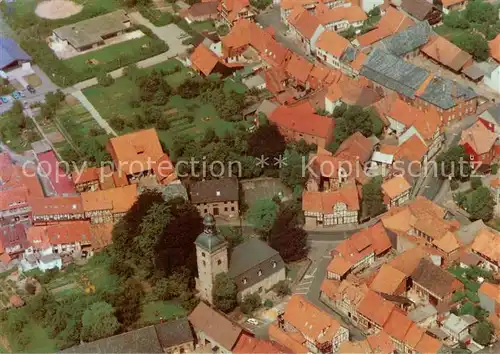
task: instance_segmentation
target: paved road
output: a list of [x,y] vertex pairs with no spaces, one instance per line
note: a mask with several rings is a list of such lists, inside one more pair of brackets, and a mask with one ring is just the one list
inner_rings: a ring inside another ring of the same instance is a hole
[[72,93],[73,96],[78,99],[83,106],[90,112],[92,116],[101,127],[105,130],[107,134],[111,134],[112,135],[117,136],[116,132],[113,130],[106,120],[104,120],[100,114],[86,97],[82,92],[82,91],[79,90]]

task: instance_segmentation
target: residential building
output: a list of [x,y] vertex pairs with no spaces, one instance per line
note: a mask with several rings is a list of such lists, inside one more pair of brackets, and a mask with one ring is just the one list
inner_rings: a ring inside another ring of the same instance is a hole
[[130,209],[137,199],[138,193],[136,184],[132,184],[124,187],[107,189],[90,192],[83,192],[81,195],[82,205],[86,218],[90,220],[93,224],[100,223],[115,223]]
[[200,22],[210,20],[216,20],[219,14],[218,9],[218,3],[215,1],[211,1],[209,2],[202,2],[193,4],[190,8],[184,11],[181,11],[182,16],[185,18],[188,23],[196,22]]
[[315,51],[315,45],[321,33],[325,31],[325,28],[317,17],[313,15],[306,10],[300,7],[294,9],[288,18],[289,27],[293,34],[297,36],[303,47],[306,52],[310,53]]
[[461,342],[469,342],[471,338],[469,331],[472,325],[478,321],[471,315],[467,315],[459,317],[452,313],[443,321],[441,329],[449,335],[449,339],[456,343]]
[[481,230],[480,230],[471,246],[472,252],[481,258],[481,266],[491,271],[498,272],[500,267],[500,237],[498,233],[492,230],[486,228]]
[[188,319],[184,318],[168,321],[134,330],[109,337],[92,342],[82,344],[60,351],[63,353],[173,353],[194,352],[194,335]]
[[[71,46],[76,51],[83,51],[100,46],[105,44],[105,41],[113,37],[123,34],[131,28],[131,21],[127,14],[124,10],[118,10],[113,12],[108,13],[75,23],[54,29],[51,39],[55,43],[67,45]],[[102,26],[105,22],[106,26]]]
[[193,311],[189,314],[188,319],[194,330],[197,342],[195,352],[198,351],[218,353],[231,353],[241,337],[245,332],[239,325],[233,322],[224,315],[213,309],[203,302],[200,302]]
[[[349,340],[349,333],[348,329],[342,326],[332,317],[328,314],[312,304],[301,295],[292,296],[285,309],[283,316],[278,321],[277,327],[269,330],[270,338],[287,347],[288,341],[294,341],[300,346],[307,348],[308,351],[313,353],[332,352],[337,352],[340,345],[344,342]],[[289,339],[282,342],[281,337],[288,337]],[[281,335],[275,335],[276,332],[281,332]]]
[[232,218],[239,217],[239,184],[236,177],[229,178],[224,178],[198,181],[193,183],[189,188],[190,199],[192,204],[195,205],[202,216],[210,215]]
[[462,131],[459,145],[463,146],[472,163],[478,166],[481,165],[490,165],[496,157],[496,144],[499,138],[498,134],[489,130],[483,123],[477,121],[474,125],[467,129]]
[[41,152],[37,152],[36,155],[38,162],[39,173],[45,177],[44,179],[50,181],[49,186],[45,183],[44,188],[47,189],[46,195],[69,196],[76,194],[75,188],[67,172],[62,167],[58,158],[53,150],[51,149]]
[[22,223],[13,224],[0,227],[0,261],[4,261],[4,258],[8,262],[19,254],[23,253],[25,249],[29,247],[29,243],[26,232],[27,232],[27,226]]
[[426,45],[422,47],[421,52],[427,57],[433,61],[456,73],[460,73],[464,69],[472,64],[473,60],[472,56],[455,45],[442,36],[436,35],[429,39],[429,41]]
[[80,193],[92,191],[103,190],[118,187],[123,187],[129,184],[127,177],[120,172],[114,170],[109,166],[104,166],[99,168],[95,167],[90,167],[80,171],[73,171],[71,176],[74,184],[76,192]]
[[[353,44],[360,47],[368,47],[385,38],[402,31],[403,31],[416,23],[408,16],[389,5],[384,15],[381,18],[376,27],[372,30],[359,36],[353,40]],[[364,10],[364,6],[362,6]]]
[[280,106],[274,110],[268,118],[273,123],[277,125],[282,135],[289,141],[299,141],[303,139],[309,144],[315,144],[325,149],[332,141],[335,121],[329,117],[321,116],[314,113],[312,106],[306,102],[292,106]]
[[289,349],[278,343],[267,340],[259,339],[251,335],[245,333],[241,335],[232,352],[236,354],[260,353],[264,353],[277,354],[286,353]]
[[399,353],[406,353],[406,336],[412,325],[415,325],[403,312],[395,309],[390,313],[389,317],[383,327],[382,332],[386,333],[389,337],[395,348]]
[[410,200],[411,192],[411,186],[403,176],[396,176],[382,183],[382,190],[384,199],[384,203],[389,209],[396,206],[400,206]]
[[385,38],[374,44],[374,46],[383,49],[396,56],[405,58],[407,60],[415,57],[420,54],[422,47],[426,45],[430,38],[432,29],[428,22],[424,21],[425,22],[420,22],[390,36]]
[[234,23],[241,19],[245,19],[253,21],[256,14],[255,14],[250,5],[249,0],[222,0],[220,3],[218,8],[221,19],[225,23],[230,27],[232,27]]
[[364,11],[358,5],[352,5],[348,7],[341,6],[330,9],[325,6],[318,6],[315,11],[315,14],[327,31],[340,32],[344,31],[351,27],[353,27],[356,31],[358,33],[364,22],[368,17]]
[[341,69],[341,58],[345,52],[350,46],[350,42],[348,40],[336,33],[331,31],[324,31],[318,38],[316,44],[316,48],[315,55],[324,63],[332,67],[337,69]]
[[467,4],[468,4],[468,0],[434,0],[434,3],[438,9],[440,9],[445,15],[449,13],[451,11],[461,11],[465,9]]
[[496,105],[488,109],[482,113],[478,116],[478,121],[484,124],[488,129],[489,130],[498,134],[500,134],[500,105]]
[[488,42],[489,46],[490,56],[488,70],[486,70],[483,81],[485,85],[492,89],[496,92],[500,92],[500,35],[497,35],[494,39]]
[[191,63],[192,68],[202,76],[206,77],[212,74],[219,74],[223,77],[226,77],[232,74],[241,67],[237,66],[228,66],[211,50],[202,43],[195,48],[189,59]]
[[332,280],[325,278],[320,289],[320,300],[328,306],[349,318],[355,325],[359,319],[357,312],[357,308],[369,290],[366,284],[362,283],[362,284],[355,283],[348,280],[342,280],[340,283],[336,280]]
[[495,314],[500,314],[500,287],[498,284],[494,284],[486,282],[483,282],[478,290],[478,294],[480,302],[480,306],[484,309],[490,313]]
[[29,63],[32,59],[13,39],[5,37],[0,37],[0,70],[7,71],[20,67]]
[[360,207],[358,191],[356,185],[351,182],[338,190],[326,192],[314,192],[304,191],[302,198],[302,208],[304,212],[306,225],[313,226],[322,225],[325,227],[346,224],[357,224],[358,220]]
[[238,290],[238,299],[243,300],[245,296],[254,293],[262,294],[267,291],[280,281],[285,279],[285,268],[284,263],[279,253],[262,241],[253,238],[239,245],[232,250],[231,256],[228,260],[228,244],[216,229],[215,220],[212,215],[204,216],[204,231],[197,238],[195,242],[197,258],[198,276],[196,280],[196,287],[202,299],[212,304],[212,291],[215,278],[219,273],[226,272],[234,280]]
[[409,284],[407,275],[388,264],[383,264],[379,270],[370,284],[370,289],[378,293],[381,293],[389,295],[393,295],[402,296],[406,295],[407,288],[409,287]]
[[30,219],[31,213],[31,198],[42,198],[44,195],[41,185],[38,179],[36,168],[27,166],[23,167],[16,164],[12,161],[8,153],[0,153],[0,225],[7,225]]
[[338,158],[343,160],[348,161],[354,166],[354,162],[359,162],[363,167],[369,161],[375,148],[374,142],[370,139],[364,136],[360,132],[356,132],[349,137],[341,143],[334,156]]
[[363,299],[359,304],[357,308],[358,320],[358,326],[363,329],[366,333],[372,334],[380,331],[388,320],[395,307],[393,303],[385,299],[374,291],[368,289],[368,291]]
[[435,25],[441,22],[442,16],[442,12],[435,7],[432,2],[429,2],[425,0],[402,0],[401,5],[401,9],[413,18],[418,21],[422,21],[427,22],[431,25]]
[[358,105],[365,108],[371,106],[381,99],[381,97],[379,93],[371,87],[371,83],[366,78],[360,78],[354,79],[345,75],[340,75],[338,79],[333,82],[329,87],[324,99],[325,105],[325,110],[330,113],[333,113],[335,107],[345,104],[350,105]]
[[34,198],[31,200],[32,212],[32,220],[34,224],[46,224],[54,222],[80,220],[85,220],[85,213],[83,207],[81,196],[75,196],[73,197],[58,197],[38,198]]
[[135,183],[146,177],[155,177],[158,184],[166,184],[175,178],[173,165],[167,154],[164,153],[155,128],[130,133],[109,139],[105,149],[111,154],[116,170],[126,176],[131,183]]
[[431,261],[424,258],[420,260],[419,264],[411,276],[412,280],[413,280],[412,287],[418,295],[426,300],[431,304],[435,306],[442,304],[446,304],[450,302],[453,294],[463,290],[464,286],[460,281],[456,279],[448,272],[437,266]]
[[287,82],[289,86],[293,86],[301,90],[306,90],[310,89],[310,85],[309,80],[310,74],[314,68],[314,65],[303,57],[299,55],[294,53],[291,58],[287,63],[285,70],[286,74],[288,75]]

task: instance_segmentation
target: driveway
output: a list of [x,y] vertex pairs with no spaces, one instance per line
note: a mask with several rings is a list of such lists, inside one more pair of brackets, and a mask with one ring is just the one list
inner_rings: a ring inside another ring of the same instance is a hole
[[257,15],[256,20],[262,27],[266,27],[271,26],[275,31],[275,37],[278,42],[282,44],[289,49],[303,56],[307,56],[307,54],[300,44],[289,34],[287,36],[287,27],[281,22],[280,11],[280,6],[274,5],[273,9],[261,13]]
[[166,26],[157,27],[152,24],[149,20],[145,18],[138,12],[133,12],[128,14],[133,22],[148,27],[152,32],[166,43],[167,43],[170,49],[166,52],[169,57],[176,56],[185,52],[188,48],[193,47],[190,45],[186,45],[181,42],[190,36],[175,24],[170,24]]

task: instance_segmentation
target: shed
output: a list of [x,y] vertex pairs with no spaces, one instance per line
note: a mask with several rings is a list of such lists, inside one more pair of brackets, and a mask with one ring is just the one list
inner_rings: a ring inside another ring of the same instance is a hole
[[0,37],[0,69],[3,70],[9,67],[21,65],[22,63],[31,61],[32,58],[16,43],[13,39],[5,37]]

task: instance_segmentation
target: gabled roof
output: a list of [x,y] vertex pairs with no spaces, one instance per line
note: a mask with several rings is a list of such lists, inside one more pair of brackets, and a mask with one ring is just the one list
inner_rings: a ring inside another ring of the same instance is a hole
[[41,226],[31,226],[28,230],[27,237],[30,243],[35,247],[39,248],[53,246],[63,244],[68,244],[79,243],[83,244],[88,243],[92,243],[92,235],[89,221],[68,221],[64,222],[60,222],[56,224],[52,224]]
[[500,304],[500,285],[496,284],[486,283],[488,282],[483,282],[480,287],[478,291],[483,294],[487,296],[494,301],[499,304]]
[[421,258],[427,257],[423,249],[419,247],[407,250],[402,253],[394,258],[388,264],[395,268],[399,270],[406,275],[409,276],[414,272],[420,262]]
[[423,142],[415,133],[409,139],[405,140],[402,144],[398,146],[398,150],[394,156],[395,160],[399,160],[406,159],[410,161],[422,161],[423,157],[424,157],[428,150],[427,146]]
[[301,11],[301,13],[297,16],[290,15],[289,22],[302,36],[308,39],[312,38],[318,28],[321,24],[318,18],[314,16],[307,11]]
[[356,38],[361,47],[365,47],[373,44],[395,33],[402,31],[415,24],[416,23],[403,13],[399,11],[393,7],[389,6],[386,12],[382,17],[375,29],[359,36]]
[[294,53],[291,58],[286,67],[286,71],[290,76],[294,78],[300,83],[304,84],[307,80],[312,69],[313,69],[314,65],[308,61],[303,57]]
[[405,337],[413,322],[400,311],[396,309],[391,314],[384,326],[383,329],[387,334],[395,339],[400,342],[404,342]]
[[70,197],[56,197],[38,198],[34,198],[31,200],[32,212],[34,216],[41,215],[73,214],[83,214],[84,212],[81,196],[72,196]]
[[[424,21],[410,27],[405,30],[395,34],[380,41],[380,47],[397,56],[402,56],[419,48],[428,42],[432,29],[428,22]],[[428,3],[425,0],[421,1]]]
[[296,106],[280,106],[273,111],[269,117],[269,120],[277,125],[293,131],[318,137],[329,139],[333,131],[335,124],[335,122],[332,118],[318,115],[314,113],[312,107],[307,103],[303,103]]
[[190,186],[189,191],[191,202],[195,204],[235,201],[239,201],[239,184],[237,178],[228,178],[204,180],[195,182]]
[[430,40],[428,44],[421,48],[422,52],[436,61],[448,67],[457,72],[461,70],[465,64],[469,62],[473,58],[470,54],[464,51],[449,41],[445,38],[441,36],[436,35]]
[[372,154],[374,145],[372,141],[368,138],[364,137],[360,132],[356,132],[342,142],[342,143],[337,150],[334,157],[342,158],[349,161],[354,161],[358,160],[362,164],[366,163],[370,158]]
[[398,270],[387,264],[383,264],[373,280],[370,285],[371,289],[377,292],[386,294],[391,295],[400,295],[396,292],[401,284],[402,283],[406,283],[407,276],[402,272]]
[[5,37],[0,37],[0,70],[10,65],[16,61],[30,61],[31,58],[13,39]]
[[383,327],[389,318],[391,314],[391,312],[395,309],[395,305],[391,301],[386,300],[375,292],[371,290],[369,290],[359,305],[357,309],[358,313],[362,315],[379,326]]
[[235,247],[231,253],[231,260],[228,275],[232,278],[236,277],[272,258],[278,255],[279,256],[278,252],[272,248],[266,243],[256,238],[251,238],[251,239]]
[[500,62],[500,34],[498,34],[494,39],[488,42],[490,52],[490,56],[498,62]]
[[486,126],[478,121],[476,121],[473,126],[467,129],[462,131],[461,136],[460,145],[468,145],[474,150],[476,154],[481,155],[486,154],[494,148],[495,143],[498,139],[498,135],[495,133],[487,129]]
[[124,213],[128,211],[136,201],[138,193],[137,192],[137,184],[132,184],[128,186],[95,191],[85,192],[81,193],[83,209],[86,212],[105,210],[109,210],[113,213]]
[[242,334],[232,352],[235,353],[245,354],[250,353],[273,353],[277,354],[282,353],[287,353],[288,349],[277,343],[266,340],[259,339],[252,336],[246,334]]
[[375,47],[372,51],[365,62],[361,71],[361,75],[389,89],[397,92],[409,98],[414,98],[417,91],[429,75],[427,71],[419,67],[407,62],[400,58]]
[[350,46],[350,42],[346,39],[335,32],[331,31],[324,31],[318,38],[316,42],[316,47],[323,50],[328,53],[337,58],[340,58],[346,49]]
[[385,181],[382,185],[382,191],[391,199],[393,199],[399,196],[403,193],[411,189],[410,185],[403,176],[397,176]]
[[442,269],[427,259],[423,258],[411,276],[414,282],[415,282],[429,291],[442,298],[443,298],[450,294],[457,289],[458,283],[459,281],[453,277],[450,273]]
[[354,183],[349,183],[337,191],[323,192],[316,192],[304,191],[303,194],[302,207],[304,211],[324,213],[327,214],[333,214],[334,207],[339,203],[345,204],[350,211],[354,210],[356,211],[360,209],[359,198],[358,191]]
[[188,318],[196,331],[202,331],[212,339],[221,345],[227,350],[231,351],[237,342],[240,336],[243,332],[243,330],[240,326],[233,322],[225,316],[213,309],[203,302],[200,302],[193,311],[189,314]]
[[477,235],[471,247],[474,252],[480,255],[483,255],[496,262],[496,263],[500,263],[500,235],[497,233],[486,228],[480,231]]
[[431,12],[433,8],[433,4],[425,0],[402,0],[401,7],[403,10],[418,20],[423,21],[427,15]]
[[348,7],[343,7],[343,6],[331,8],[331,9],[327,8],[322,11],[318,11],[317,16],[321,24],[326,25],[332,23],[339,22],[344,20],[350,23],[365,21],[368,17],[364,11],[360,7],[356,5],[352,5]]
[[191,55],[190,59],[193,65],[206,76],[210,75],[219,61],[219,58],[209,49],[203,44],[199,44]]
[[479,118],[481,118],[496,125],[500,126],[500,104],[496,104],[496,105],[490,108],[484,112],[479,115]]
[[442,77],[437,77],[433,76],[424,87],[420,88],[417,96],[423,100],[428,102],[440,108],[447,110],[457,105],[458,99],[469,100],[477,96],[476,92],[470,87],[463,86],[449,79]]

